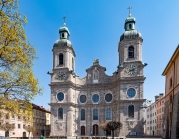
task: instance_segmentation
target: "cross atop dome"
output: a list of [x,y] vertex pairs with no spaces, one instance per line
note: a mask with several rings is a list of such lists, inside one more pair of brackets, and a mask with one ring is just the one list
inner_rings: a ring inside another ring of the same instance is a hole
[[66,15],[65,17],[64,15],[62,19],[64,20],[64,22],[63,26],[66,26],[65,19],[66,19]]
[[127,16],[131,17],[131,15],[130,10],[133,8],[129,6],[127,9],[129,10],[129,15]]

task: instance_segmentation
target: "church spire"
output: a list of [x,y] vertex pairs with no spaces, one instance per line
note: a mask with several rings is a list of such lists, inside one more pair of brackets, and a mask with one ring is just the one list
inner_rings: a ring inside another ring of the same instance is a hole
[[60,32],[60,39],[69,39],[70,33],[67,27],[66,28],[66,24],[65,21],[66,17],[65,15],[62,19],[64,20],[63,27],[60,27],[59,34]]
[[127,9],[129,10],[129,14],[128,17],[132,17],[131,16],[130,10],[133,8],[129,6]]
[[130,10],[133,8],[129,6],[127,9],[129,10],[129,14],[126,20],[125,19],[125,23],[124,27],[125,31],[128,31],[136,29],[135,28],[135,18],[133,17],[132,16],[130,12]]

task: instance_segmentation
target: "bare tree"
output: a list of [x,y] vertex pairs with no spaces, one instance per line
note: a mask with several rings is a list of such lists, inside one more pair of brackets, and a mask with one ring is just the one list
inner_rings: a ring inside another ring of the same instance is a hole
[[104,132],[105,130],[106,134],[106,139],[107,139],[107,131],[112,131],[108,128],[107,124],[109,123],[107,122],[103,123],[100,125],[101,130],[102,128]]
[[29,135],[28,136],[30,139],[30,133],[36,130],[35,129],[32,125],[28,125],[23,128],[28,132]]
[[114,130],[115,130],[119,128],[119,130],[122,126],[122,124],[120,122],[112,121],[107,123],[107,127],[112,131],[112,139],[114,139]]
[[5,136],[8,137],[9,137],[9,132],[14,130],[15,129],[15,125],[14,124],[4,123],[6,124],[1,124],[0,126],[0,130],[6,131],[5,132]]

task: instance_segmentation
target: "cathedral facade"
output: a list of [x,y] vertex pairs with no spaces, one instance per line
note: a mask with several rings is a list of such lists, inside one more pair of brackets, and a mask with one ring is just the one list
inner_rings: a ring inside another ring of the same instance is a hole
[[[143,74],[143,69],[145,65],[142,61],[142,41],[143,43],[142,35],[135,28],[135,18],[129,14],[124,24],[125,31],[121,36],[118,46],[119,58],[118,69],[110,76],[106,75],[105,72],[106,68],[100,65],[99,60],[95,59],[91,67],[86,70],[87,74],[84,78],[80,78],[74,73],[75,65],[75,51],[69,39],[70,33],[65,23],[59,30],[60,35],[60,39],[56,41],[52,49],[53,55],[53,69],[49,73],[51,76],[50,89],[51,87],[51,101],[49,104],[51,107],[51,136],[66,136],[69,138],[73,138],[77,136],[105,136],[105,132],[99,127],[102,123],[110,121],[118,121],[122,123],[122,128],[115,130],[115,137],[127,137],[134,136],[139,137],[143,136],[143,103],[145,100],[143,97],[143,86],[145,78]],[[106,133],[110,136],[110,132]]]

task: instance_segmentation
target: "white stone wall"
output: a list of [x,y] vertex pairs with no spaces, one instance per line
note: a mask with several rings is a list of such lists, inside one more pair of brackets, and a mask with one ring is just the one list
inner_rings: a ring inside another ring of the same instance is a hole
[[157,135],[156,128],[156,111],[155,102],[153,103],[146,108],[146,135],[153,135],[151,136],[156,135]]

